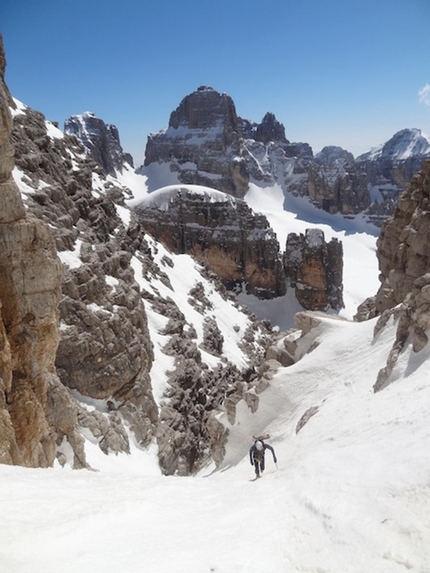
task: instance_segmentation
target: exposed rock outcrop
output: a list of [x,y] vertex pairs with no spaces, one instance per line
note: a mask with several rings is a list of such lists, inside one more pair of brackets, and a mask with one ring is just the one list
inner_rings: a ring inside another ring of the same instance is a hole
[[290,142],[286,139],[284,126],[278,121],[273,113],[267,112],[261,123],[255,127],[255,140],[267,145],[271,142],[288,145]]
[[384,146],[361,156],[355,161],[351,153],[337,146],[328,146],[314,157],[311,147],[305,143],[292,143],[286,138],[284,126],[278,121],[273,113],[267,113],[260,124],[239,117],[232,99],[227,95],[205,86],[185,97],[171,116],[168,129],[149,135],[146,149],[145,164],[140,170],[147,175],[151,192],[158,188],[161,172],[166,182],[166,172],[170,172],[168,184],[184,183],[208,186],[240,198],[244,197],[251,181],[261,186],[279,184],[284,192],[309,198],[312,203],[328,212],[353,216],[363,211],[369,220],[378,226],[393,211],[398,194],[422,164],[422,158],[430,154],[425,144],[426,138],[416,130],[405,130],[396,135]]
[[155,163],[170,162],[170,169],[178,175],[178,182],[188,184],[207,185],[237,197],[243,197],[248,187],[249,176],[240,157],[240,124],[233,101],[228,95],[219,93],[210,87],[202,86],[195,92],[184,98],[176,110],[171,113],[168,129],[149,136],[145,154],[145,166]]
[[380,199],[397,199],[400,193],[405,190],[414,175],[422,168],[424,159],[430,158],[430,140],[418,129],[403,129],[395,134],[385,143],[356,158],[357,166],[361,167],[367,174],[368,183],[372,190],[373,195],[380,194]]
[[81,439],[76,430],[76,412],[71,401],[56,375],[54,363],[59,340],[58,311],[62,274],[54,243],[46,225],[34,217],[26,214],[18,187],[12,177],[13,159],[13,149],[10,142],[12,120],[8,105],[11,101],[4,82],[5,58],[0,37],[0,287],[0,307],[1,311],[0,334],[0,462],[38,467],[52,466],[57,450],[57,442],[62,435],[68,435],[74,447],[75,462],[78,467],[85,463]]
[[[62,264],[63,282],[57,296],[60,330],[56,329],[58,350],[52,357],[52,382],[46,394],[47,427],[52,437],[47,464],[57,458],[60,463],[82,467],[86,465],[83,437],[97,444],[105,454],[131,452],[135,447],[144,448],[153,441],[157,442],[161,470],[167,474],[188,474],[196,471],[213,458],[218,464],[222,460],[227,431],[216,418],[228,399],[230,416],[234,417],[235,405],[242,399],[254,409],[258,401],[254,387],[259,384],[257,369],[263,357],[270,327],[246,316],[211,273],[192,262],[197,277],[186,298],[176,294],[171,279],[178,273],[173,256],[147,234],[123,201],[125,190],[111,178],[105,178],[103,171],[86,153],[77,139],[58,130],[39,113],[19,104],[15,111],[12,139],[16,149],[16,169],[14,175],[19,184],[27,210],[47,223],[54,238]],[[150,373],[153,362],[153,346],[147,320],[150,310],[158,353],[162,350],[173,363],[169,374],[159,371],[155,373],[157,387],[164,384],[167,388],[156,402],[152,393]],[[3,349],[0,365],[5,387],[10,388],[8,370],[13,350],[2,322],[0,332]],[[216,295],[219,304],[227,305],[229,315],[237,313],[240,326],[232,332],[218,319],[211,302]],[[6,408],[0,424],[11,453],[16,445],[9,413]],[[226,341],[230,348],[232,336],[236,345],[234,355],[242,355],[240,368],[232,364],[225,352]],[[184,312],[173,302],[174,297],[186,308]],[[18,193],[17,205],[25,212]],[[186,315],[198,316],[194,324]]]
[[186,253],[193,256],[215,273],[230,290],[245,287],[247,291],[262,298],[271,298],[285,294],[285,280],[276,237],[265,216],[253,213],[244,201],[237,200],[225,194],[208,189],[192,187],[181,186],[162,189],[152,194],[135,209],[139,219],[145,229],[175,253]]
[[292,233],[288,235],[284,257],[284,267],[289,285],[295,288],[296,298],[303,307],[308,310],[325,310],[329,308],[338,309],[343,308],[343,298],[342,294],[343,288],[342,278],[343,264],[343,254],[342,243],[336,239],[332,239],[329,243],[325,242],[323,230],[315,229],[307,229],[305,235]]
[[412,292],[416,280],[430,271],[430,231],[428,215],[430,200],[430,161],[426,161],[421,172],[414,176],[408,188],[399,198],[394,216],[386,221],[382,227],[380,236],[377,241],[377,251],[380,273],[381,286],[376,296],[375,303],[375,313],[380,314],[384,311],[404,301],[405,297]]
[[[147,246],[137,226],[126,227],[119,214],[125,212],[123,191],[106,181],[99,167],[84,153],[81,144],[73,137],[51,128],[48,134],[44,115],[27,108],[15,115],[13,137],[16,150],[16,163],[27,186],[26,203],[28,210],[47,222],[55,239],[63,267],[62,295],[59,306],[60,330],[61,334],[55,359],[56,368],[62,383],[77,400],[74,405],[81,427],[97,428],[95,437],[103,448],[115,451],[128,451],[126,426],[133,431],[140,445],[146,446],[154,436],[158,413],[152,394],[149,377],[153,354],[147,326],[146,313],[131,263],[133,254],[143,261]],[[105,416],[102,424],[98,411],[87,412],[79,397],[106,402],[100,408]]]
[[355,319],[362,320],[380,315],[375,331],[376,336],[392,317],[397,323],[397,336],[387,361],[387,365],[380,372],[374,387],[376,392],[390,384],[390,376],[400,354],[404,349],[406,344],[410,342],[414,351],[418,352],[428,344],[428,334],[430,327],[430,223],[429,217],[430,207],[430,161],[426,159],[422,170],[414,176],[407,190],[400,195],[394,215],[383,224],[377,243],[377,255],[379,263],[381,285],[376,296],[365,301],[359,308]]
[[86,112],[80,115],[74,115],[65,120],[64,131],[66,134],[76,136],[83,145],[86,151],[92,158],[102,169],[105,175],[111,175],[115,176],[116,172],[121,172],[125,162],[133,168],[133,160],[130,154],[124,153],[120,143],[118,129],[113,124],[107,124],[102,120],[90,112]]

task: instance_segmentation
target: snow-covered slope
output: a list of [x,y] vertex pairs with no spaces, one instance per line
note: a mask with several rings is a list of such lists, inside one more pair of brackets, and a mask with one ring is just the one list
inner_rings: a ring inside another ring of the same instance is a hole
[[367,153],[362,155],[357,158],[357,162],[368,161],[374,161],[380,159],[388,159],[394,162],[398,162],[405,161],[413,157],[428,157],[430,154],[430,138],[419,129],[414,128],[412,129],[405,129],[398,132],[388,141],[372,149]]
[[[391,323],[373,340],[374,321],[355,323],[323,317],[318,337],[319,346],[294,366],[280,369],[263,395],[258,413],[252,414],[245,408],[238,413],[238,423],[232,428],[224,467],[216,473],[210,466],[193,479],[157,476],[155,452],[134,452],[132,456],[107,457],[94,450],[91,463],[101,471],[34,470],[0,465],[2,489],[2,524],[0,530],[0,560],[5,570],[17,573],[94,573],[115,573],[120,569],[132,573],[187,573],[244,571],[248,573],[331,572],[423,573],[430,570],[430,470],[428,413],[430,406],[430,349],[414,355],[408,346],[397,364],[393,383],[381,393],[374,394],[371,387],[393,341],[395,324]],[[278,459],[276,468],[269,454],[264,478],[253,483],[253,468],[249,465],[248,452],[253,432],[268,431]],[[297,424],[308,408],[319,409],[296,434]]]

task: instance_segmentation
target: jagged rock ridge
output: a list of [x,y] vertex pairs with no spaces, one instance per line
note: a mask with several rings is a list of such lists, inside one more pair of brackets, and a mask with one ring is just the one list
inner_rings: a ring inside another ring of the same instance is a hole
[[284,127],[272,113],[267,113],[260,124],[238,117],[232,98],[204,85],[185,98],[171,115],[168,129],[149,136],[146,148],[145,165],[139,171],[147,174],[150,188],[154,173],[167,165],[178,183],[208,186],[240,198],[244,196],[251,181],[261,186],[279,184],[285,192],[306,197],[317,206],[331,213],[341,213],[350,217],[363,211],[372,222],[378,225],[393,211],[398,194],[405,188],[411,177],[422,166],[422,159],[430,155],[427,139],[417,130],[404,130],[395,135],[383,148],[381,152],[372,151],[354,160],[352,154],[336,146],[328,146],[315,156],[307,143],[290,143],[286,137]]
[[75,115],[66,119],[64,126],[64,132],[69,135],[75,135],[83,145],[86,151],[93,159],[102,168],[105,175],[111,175],[115,176],[116,172],[122,172],[123,165],[126,163],[133,167],[133,160],[130,154],[124,152],[121,146],[117,127],[111,124],[105,124],[105,122],[90,112],[86,112],[80,115]]
[[376,296],[365,301],[359,308],[356,318],[360,320],[381,315],[374,331],[377,335],[392,316],[398,323],[397,337],[387,361],[386,367],[382,369],[374,386],[376,392],[390,383],[390,376],[398,358],[408,341],[412,343],[414,352],[422,350],[428,343],[428,333],[430,329],[430,231],[428,214],[430,209],[430,161],[426,160],[422,170],[414,176],[408,188],[399,197],[394,215],[383,224],[377,243],[377,255],[379,263],[381,285]]
[[220,192],[205,188],[179,186],[158,190],[136,207],[136,212],[143,227],[157,239],[174,252],[190,254],[205,265],[220,278],[226,287],[231,290],[241,290],[244,286],[248,292],[262,298],[271,298],[285,294],[285,279],[282,267],[277,239],[265,216],[253,213],[244,201],[236,199]]

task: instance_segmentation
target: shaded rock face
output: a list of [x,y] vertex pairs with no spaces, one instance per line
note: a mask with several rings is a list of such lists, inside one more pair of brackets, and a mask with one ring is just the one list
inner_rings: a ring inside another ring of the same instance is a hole
[[111,175],[115,176],[116,172],[122,172],[123,167],[125,162],[133,167],[133,162],[132,157],[124,152],[121,146],[118,130],[115,125],[107,124],[90,112],[86,112],[81,115],[76,115],[72,116],[65,121],[64,130],[66,134],[76,136],[83,145],[86,151],[92,158],[102,169],[105,175]]
[[285,133],[285,129],[283,125],[278,121],[273,113],[268,112],[264,117],[260,125],[256,126],[255,133],[255,140],[260,142],[266,145],[272,142],[282,143],[287,145],[289,142],[286,138]]
[[406,345],[410,343],[414,352],[420,352],[428,343],[428,334],[430,327],[430,161],[426,159],[422,170],[414,176],[406,191],[400,195],[394,215],[383,224],[377,243],[377,255],[379,263],[381,285],[376,295],[365,301],[359,308],[355,320],[362,320],[381,315],[375,327],[375,337],[390,320],[394,320],[397,325],[396,339],[387,360],[387,364],[379,373],[374,386],[374,391],[380,391],[390,383],[390,377],[398,358]]
[[4,82],[5,60],[2,43],[0,39],[0,279],[0,463],[15,464],[35,467],[52,465],[56,454],[57,426],[54,421],[59,402],[63,402],[62,428],[75,442],[77,455],[81,454],[79,438],[75,429],[76,414],[56,375],[54,362],[59,339],[58,322],[58,311],[62,274],[54,243],[46,225],[36,218],[26,214],[19,190],[12,177],[13,151],[10,141],[12,120],[8,105],[11,100]]
[[144,228],[173,252],[190,254],[216,274],[228,289],[234,290],[245,285],[247,292],[254,294],[260,298],[271,298],[285,294],[285,280],[276,236],[264,215],[253,213],[245,202],[226,196],[219,200],[214,200],[210,194],[196,194],[185,187],[173,192],[167,206],[160,209],[156,203],[144,202],[136,208],[138,218]]
[[237,197],[243,197],[248,187],[249,177],[240,158],[240,144],[239,133],[241,128],[232,99],[227,94],[221,94],[209,87],[203,86],[185,98],[171,115],[168,129],[149,136],[145,154],[145,166],[155,163],[169,162],[171,171],[177,174],[178,181],[187,184],[207,185]]
[[416,280],[430,271],[430,229],[428,216],[430,200],[430,161],[426,161],[421,172],[413,178],[408,188],[399,198],[394,216],[386,221],[381,229],[381,233],[377,241],[377,251],[380,273],[381,286],[376,296],[376,310],[378,314],[391,307],[402,302],[411,291]]
[[296,298],[303,307],[308,310],[325,310],[329,308],[338,309],[343,307],[342,285],[343,255],[342,243],[336,239],[332,239],[329,243],[325,243],[324,234],[320,229],[307,229],[305,235],[292,233],[288,235],[284,257],[284,265],[287,281],[295,290]]
[[366,173],[361,169],[356,168],[352,154],[338,146],[328,146],[315,156],[315,160],[308,166],[308,187],[309,195],[313,203],[330,213],[335,213],[339,212],[346,215],[353,215],[367,210],[371,205],[371,200],[369,194]]

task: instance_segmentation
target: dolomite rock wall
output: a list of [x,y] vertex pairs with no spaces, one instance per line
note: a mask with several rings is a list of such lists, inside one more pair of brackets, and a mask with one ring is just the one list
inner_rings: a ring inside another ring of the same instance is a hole
[[285,294],[285,281],[276,236],[263,215],[253,213],[245,202],[225,196],[224,200],[214,201],[210,195],[196,194],[185,187],[174,192],[166,208],[161,209],[155,204],[143,203],[135,209],[140,222],[145,229],[174,252],[190,254],[216,274],[229,289],[241,288],[244,284],[249,292],[263,298],[271,298]]
[[325,310],[329,308],[338,309],[343,308],[343,299],[342,295],[343,287],[342,279],[343,261],[342,243],[336,239],[332,239],[329,243],[325,242],[323,230],[315,229],[308,229],[304,235],[292,233],[288,235],[284,257],[284,266],[288,284],[295,289],[296,298],[303,307],[308,310]]
[[[12,177],[13,159],[13,149],[10,140],[12,120],[8,105],[14,106],[4,81],[5,61],[2,43],[0,37],[0,313],[0,462],[37,467],[51,466],[56,456],[57,444],[60,434],[67,435],[74,447],[77,466],[85,464],[81,439],[76,430],[76,410],[56,375],[55,358],[59,340],[58,321],[62,274],[61,264],[57,256],[55,245],[46,225],[34,217],[26,213],[19,190]],[[61,415],[61,429],[57,423]]]
[[399,356],[407,343],[411,343],[414,351],[419,353],[428,343],[428,335],[430,327],[430,162],[428,159],[419,173],[415,175],[405,192],[399,198],[394,215],[383,224],[377,243],[377,253],[379,264],[381,285],[376,295],[365,301],[359,308],[355,319],[360,320],[380,316],[375,329],[375,336],[381,331],[391,317],[397,322],[397,335],[385,367],[380,372],[374,386],[375,391],[383,390],[390,382],[390,376]]

